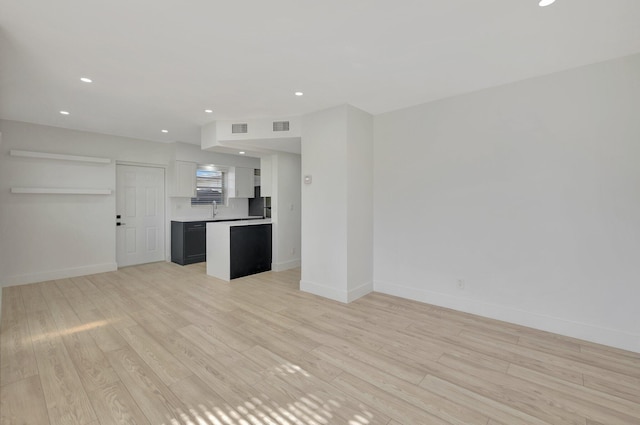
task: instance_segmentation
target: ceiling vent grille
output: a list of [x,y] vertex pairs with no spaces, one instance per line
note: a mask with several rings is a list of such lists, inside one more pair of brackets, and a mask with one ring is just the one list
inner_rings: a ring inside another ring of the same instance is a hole
[[273,130],[274,132],[283,131],[289,131],[290,128],[289,121],[277,121],[273,122]]
[[232,124],[232,133],[248,133],[248,124],[246,123],[240,123],[236,124]]

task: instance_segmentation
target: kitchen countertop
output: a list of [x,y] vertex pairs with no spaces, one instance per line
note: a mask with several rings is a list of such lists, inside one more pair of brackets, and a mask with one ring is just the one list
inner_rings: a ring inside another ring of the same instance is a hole
[[271,218],[263,219],[261,216],[260,218],[254,219],[237,220],[227,221],[207,222],[207,228],[217,228],[230,227],[245,226],[263,224],[272,224]]
[[239,216],[237,217],[220,217],[212,219],[213,218],[172,218],[171,221],[182,222],[221,222],[230,221],[253,220],[258,220],[264,218],[261,216]]

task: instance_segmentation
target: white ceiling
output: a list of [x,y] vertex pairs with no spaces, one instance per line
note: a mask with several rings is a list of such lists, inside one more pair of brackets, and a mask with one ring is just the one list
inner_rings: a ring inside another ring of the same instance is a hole
[[[537,0],[263,0],[109,0],[0,0],[0,118],[9,119],[165,142],[180,141],[199,144],[201,124],[218,119],[274,118],[292,116],[346,103],[376,114],[412,105],[600,61],[640,52],[640,0],[559,0],[548,8],[539,8]],[[94,79],[93,85],[79,82],[81,75]],[[69,117],[58,114],[61,109],[70,111]],[[304,91],[304,97],[295,97],[294,91]],[[212,108],[215,114],[205,114],[204,108]]]

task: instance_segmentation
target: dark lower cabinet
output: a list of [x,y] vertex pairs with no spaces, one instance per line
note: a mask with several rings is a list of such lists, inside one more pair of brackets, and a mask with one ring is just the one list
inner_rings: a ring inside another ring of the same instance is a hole
[[206,222],[181,222],[171,221],[171,258],[172,262],[182,265],[197,263],[206,261]]
[[230,278],[232,279],[271,270],[272,254],[272,231],[271,224],[262,224],[260,225],[254,225],[230,227]]

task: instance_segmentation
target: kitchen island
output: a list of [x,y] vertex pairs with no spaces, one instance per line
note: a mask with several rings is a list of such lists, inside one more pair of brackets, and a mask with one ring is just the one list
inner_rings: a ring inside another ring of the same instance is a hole
[[207,222],[206,227],[206,252],[207,274],[226,281],[236,278],[271,270],[272,252],[272,232],[270,219],[259,219],[257,220],[250,220],[227,222]]
[[228,217],[204,218],[173,218],[171,221],[171,261],[177,264],[184,265],[202,262],[206,261],[206,223],[210,222],[229,221],[237,221],[262,219],[262,216],[226,216]]

